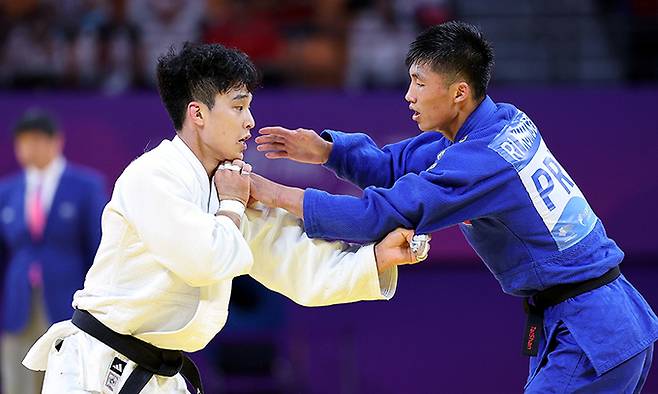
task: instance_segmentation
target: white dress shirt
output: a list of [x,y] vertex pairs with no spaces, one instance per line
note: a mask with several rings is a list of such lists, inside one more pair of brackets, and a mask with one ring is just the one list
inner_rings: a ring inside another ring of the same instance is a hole
[[[227,319],[232,278],[248,273],[269,288],[285,295],[301,305],[315,306],[364,300],[391,299],[396,289],[397,269],[393,268],[379,276],[374,258],[373,245],[358,247],[342,243],[308,239],[303,231],[301,221],[281,209],[248,209],[240,230],[224,215],[215,216],[219,203],[216,190],[200,162],[180,138],[164,141],[156,148],[132,162],[117,180],[112,197],[102,215],[102,238],[95,260],[86,277],[84,288],[75,293],[72,306],[88,311],[104,324],[116,332],[131,335],[161,348],[194,351],[201,349],[220,331]],[[77,328],[68,321],[54,325],[31,349],[23,363],[31,369],[44,370],[54,341],[76,332]]]
[[41,201],[45,216],[47,216],[51,206],[62,174],[65,168],[66,162],[62,156],[58,156],[42,170],[35,167],[29,167],[25,169],[26,182],[25,205],[25,211],[26,219],[28,214],[27,209],[31,200],[33,195],[40,185]]

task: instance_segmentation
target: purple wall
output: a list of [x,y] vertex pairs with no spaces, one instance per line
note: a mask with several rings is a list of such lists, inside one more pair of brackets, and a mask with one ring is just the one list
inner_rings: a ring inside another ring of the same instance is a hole
[[[288,316],[282,335],[297,380],[312,393],[386,393],[413,392],[508,393],[521,391],[527,368],[519,349],[522,319],[520,301],[504,295],[456,230],[451,229],[435,234],[431,260],[420,266],[402,268],[397,296],[392,301],[355,304],[318,309],[303,308],[281,299]],[[658,270],[655,266],[658,250],[654,225],[658,220],[655,203],[658,190],[658,121],[656,117],[658,89],[496,89],[491,94],[495,100],[513,102],[533,118],[554,153],[582,189],[609,233],[628,254],[623,270],[654,307],[658,306]],[[51,110],[59,116],[68,140],[66,154],[71,160],[97,168],[112,182],[129,162],[147,148],[174,134],[156,95],[144,94],[114,97],[74,94],[2,94],[0,98],[0,176],[16,169],[8,129],[25,109],[34,104]],[[263,91],[256,94],[253,107],[258,126],[278,124],[289,127],[330,128],[369,132],[378,143],[389,143],[412,135],[418,132],[400,92],[384,92],[359,95],[291,91],[283,92]],[[255,151],[253,141],[246,157],[260,173],[289,184],[318,187],[337,192],[356,192],[320,168],[281,161],[268,161]],[[658,373],[654,368],[644,393],[658,393]]]

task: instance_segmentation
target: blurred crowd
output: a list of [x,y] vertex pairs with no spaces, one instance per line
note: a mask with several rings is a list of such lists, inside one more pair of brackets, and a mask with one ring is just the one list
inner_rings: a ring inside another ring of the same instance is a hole
[[498,57],[494,81],[551,83],[580,81],[613,82],[632,80],[653,81],[658,80],[658,2],[650,0],[517,1],[507,0],[496,2],[495,8],[485,0],[102,0],[0,0],[0,87],[15,89],[36,88],[95,89],[112,94],[130,89],[153,88],[155,81],[154,68],[158,57],[170,47],[186,41],[219,43],[239,48],[248,53],[263,72],[265,86],[343,87],[350,89],[402,87],[407,81],[404,58],[408,45],[419,31],[430,25],[457,18],[480,25],[494,45]]

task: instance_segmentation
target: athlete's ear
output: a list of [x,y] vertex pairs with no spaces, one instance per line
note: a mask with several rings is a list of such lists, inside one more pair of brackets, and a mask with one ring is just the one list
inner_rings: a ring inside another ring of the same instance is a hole
[[201,103],[194,101],[188,104],[186,111],[186,117],[188,117],[195,126],[201,127],[205,124],[204,119],[204,112],[205,106]]
[[464,81],[460,81],[455,84],[454,97],[454,101],[457,103],[465,101],[465,100],[471,96],[471,91],[470,87],[467,82]]

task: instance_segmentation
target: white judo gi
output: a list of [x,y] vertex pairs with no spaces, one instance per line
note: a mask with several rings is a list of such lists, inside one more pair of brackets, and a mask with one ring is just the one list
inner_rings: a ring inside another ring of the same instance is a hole
[[[280,293],[303,305],[317,306],[365,300],[390,299],[394,294],[397,282],[397,268],[378,274],[372,245],[359,248],[344,243],[312,240],[307,237],[299,220],[282,210],[248,209],[239,230],[227,216],[214,216],[220,205],[216,190],[198,159],[179,137],[165,141],[130,164],[116,182],[112,197],[102,216],[102,239],[93,265],[87,274],[83,290],[76,291],[72,306],[90,312],[94,317],[117,333],[128,334],[160,348],[192,352],[202,349],[221,330],[227,319],[232,278],[247,273],[270,289]],[[43,393],[117,393],[136,364],[67,321],[53,325],[35,344],[22,363],[32,370],[46,370]],[[141,393],[187,393],[185,382],[180,374],[170,378],[153,376]],[[121,361],[121,375],[110,369],[116,357]]]

